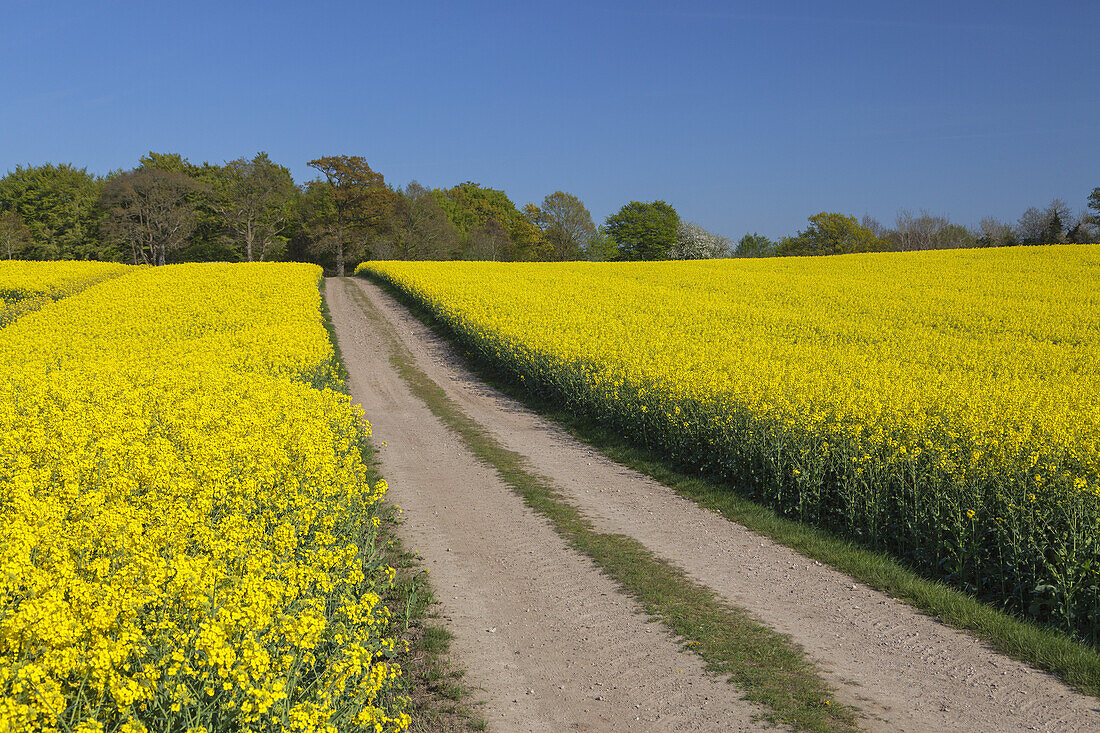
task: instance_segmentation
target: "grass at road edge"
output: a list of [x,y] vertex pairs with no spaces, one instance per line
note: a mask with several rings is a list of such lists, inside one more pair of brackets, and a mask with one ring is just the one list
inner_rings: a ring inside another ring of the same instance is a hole
[[857,710],[831,701],[832,692],[801,649],[785,636],[751,619],[746,612],[723,601],[710,589],[689,579],[682,570],[655,556],[640,542],[627,536],[602,533],[546,479],[530,470],[524,457],[502,446],[483,426],[468,416],[435,382],[416,366],[415,359],[386,320],[357,287],[354,296],[366,316],[374,322],[390,349],[390,361],[412,391],[455,434],[478,459],[494,468],[502,479],[533,509],[550,521],[552,526],[570,545],[593,560],[597,566],[637,600],[647,613],[661,621],[684,641],[685,647],[702,657],[710,672],[725,676],[743,692],[746,699],[765,707],[768,720],[808,731],[857,731]]
[[[397,572],[394,586],[382,601],[392,612],[392,623],[401,626],[400,638],[409,641],[409,651],[401,663],[403,675],[399,681],[401,694],[409,698],[408,712],[412,720],[409,731],[413,733],[457,733],[486,730],[487,724],[477,713],[471,700],[473,691],[461,682],[465,672],[450,655],[451,635],[435,618],[434,607],[438,605],[427,574],[414,553],[406,551],[395,532],[395,526],[401,522],[399,513],[391,504],[380,529],[384,543],[383,557]],[[325,297],[325,282],[322,278],[320,282],[322,318],[334,350],[335,370],[340,383],[328,386],[347,394],[348,374],[345,367]],[[364,432],[359,443],[364,463],[368,468],[368,479],[372,484],[381,478],[374,448]]]
[[[653,478],[683,496],[774,541],[850,575],[854,579],[905,602],[941,622],[984,641],[999,652],[1051,673],[1084,694],[1100,698],[1100,652],[1056,629],[1013,616],[941,582],[927,579],[885,553],[869,550],[825,530],[781,516],[772,509],[738,495],[732,487],[697,474],[681,471],[656,452],[637,446],[591,418],[562,409],[559,404],[537,398],[494,367],[459,348],[467,368],[494,387],[542,415],[612,460]],[[411,298],[385,281],[363,275],[399,301],[437,334],[455,343],[459,338]]]

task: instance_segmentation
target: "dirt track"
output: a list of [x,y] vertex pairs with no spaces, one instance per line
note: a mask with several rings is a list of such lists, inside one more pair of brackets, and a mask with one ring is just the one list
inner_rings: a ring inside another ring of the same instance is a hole
[[405,509],[404,536],[429,567],[460,657],[486,701],[485,716],[495,730],[754,730],[756,709],[742,700],[733,686],[706,676],[697,657],[683,650],[661,625],[644,620],[635,603],[571,549],[486,467],[478,462],[408,389],[389,363],[387,343],[375,318],[384,318],[414,355],[418,366],[506,447],[523,454],[604,531],[631,535],[763,622],[800,642],[838,691],[838,699],[863,710],[868,729],[926,731],[1100,730],[1100,701],[1075,693],[1050,676],[992,652],[972,638],[942,626],[906,606],[686,501],[652,480],[612,462],[463,371],[453,351],[377,287],[363,280],[328,280],[327,295],[354,395],[371,421],[393,500]]

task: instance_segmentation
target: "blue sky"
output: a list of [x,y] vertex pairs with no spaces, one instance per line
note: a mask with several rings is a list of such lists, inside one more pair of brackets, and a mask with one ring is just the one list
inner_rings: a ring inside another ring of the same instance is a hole
[[891,224],[899,208],[926,209],[969,225],[988,215],[1014,222],[1025,208],[1062,197],[1077,211],[1100,180],[1100,15],[1095,2],[571,2],[69,2],[2,0],[3,38],[0,44],[0,173],[21,164],[68,161],[97,173],[134,166],[145,151],[180,152],[194,162],[228,160],[265,150],[301,182],[313,177],[306,161],[330,153],[362,155],[391,182],[446,186],[468,180],[505,190],[519,206],[559,189],[579,195],[598,222],[628,201],[664,199],[689,220],[736,239],[749,230],[775,236],[793,233],[819,210],[871,215]]

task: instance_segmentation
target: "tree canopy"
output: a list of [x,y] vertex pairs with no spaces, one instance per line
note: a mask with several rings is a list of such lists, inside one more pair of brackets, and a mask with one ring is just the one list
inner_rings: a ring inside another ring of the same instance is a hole
[[318,230],[318,241],[323,249],[330,249],[334,252],[337,276],[344,277],[347,259],[357,257],[367,250],[368,238],[381,232],[389,222],[397,204],[396,194],[386,186],[382,174],[374,171],[363,157],[342,155],[324,157],[309,161],[308,165],[324,175],[325,179],[311,184],[316,194],[327,199],[329,206],[320,208],[331,215],[327,221],[314,220]]
[[401,193],[392,222],[386,235],[381,238],[373,249],[372,256],[377,259],[399,259],[410,260],[433,259],[452,259],[458,254],[459,242],[459,232],[447,217],[436,196],[415,181],[411,181]]
[[541,207],[529,202],[524,208],[524,214],[540,230],[550,249],[550,258],[557,261],[574,260],[583,258],[590,241],[597,232],[590,213],[579,198],[572,194],[561,191],[557,191],[544,197]]
[[672,206],[663,201],[656,201],[648,203],[633,201],[623,206],[616,214],[608,217],[605,226],[608,235],[617,245],[618,258],[625,260],[649,260],[666,259],[675,244],[680,220],[679,216]]
[[[315,262],[339,274],[364,258],[431,259],[485,258],[508,261],[583,260],[597,261],[833,254],[1027,244],[1076,244],[1100,241],[1100,186],[1092,189],[1080,211],[1061,199],[1027,209],[1013,222],[986,217],[976,226],[964,226],[929,212],[901,209],[891,227],[866,214],[860,219],[837,212],[820,212],[810,217],[806,229],[774,241],[755,232],[742,236],[735,249],[728,238],[681,219],[674,208],[664,201],[629,201],[597,228],[580,197],[559,189],[519,209],[504,191],[469,181],[447,188],[430,188],[413,181],[403,189],[393,187],[360,156],[339,155],[316,158],[308,163],[319,175],[298,186],[287,169],[262,152],[221,163],[194,163],[179,153],[150,151],[129,171],[118,170],[99,177],[71,164],[20,165],[0,178],[0,258],[109,260],[138,262],[241,261],[291,259]],[[156,210],[160,225],[140,219]]]
[[767,237],[755,232],[744,234],[738,242],[735,252],[736,256],[741,257],[762,257],[771,256],[776,253],[776,243]]
[[669,253],[670,259],[712,259],[728,257],[732,252],[732,244],[728,238],[708,231],[696,223],[681,221],[678,227],[676,241]]
[[41,166],[25,167],[19,166],[0,180],[0,211],[15,211],[30,234],[30,243],[25,247],[24,255],[37,259],[91,259],[97,256],[96,233],[98,226],[98,212],[95,207],[104,182],[83,169],[67,164],[46,164]]
[[16,258],[22,258],[32,243],[32,237],[30,231],[23,222],[21,218],[14,210],[0,212],[0,257],[10,260]]
[[881,251],[886,251],[890,249],[889,243],[875,236],[873,232],[859,223],[855,217],[833,212],[821,212],[809,217],[810,225],[793,237],[788,237],[781,241],[778,247],[779,254],[800,256],[809,255],[826,255]]
[[[485,187],[473,182],[466,182],[450,188],[432,191],[441,207],[458,232],[464,249],[468,252],[474,245],[475,234],[480,236],[482,245],[487,231],[497,229],[488,223],[493,220],[506,235],[507,241],[500,240],[492,249],[499,259],[515,261],[547,260],[551,249],[538,227],[522,214],[503,191]],[[501,239],[494,233],[494,241]]]
[[120,247],[129,249],[134,264],[166,265],[169,254],[183,248],[197,224],[192,198],[198,190],[198,184],[189,176],[179,171],[143,167],[114,176],[107,184],[103,193],[103,204],[107,211],[106,227],[108,234]]
[[211,205],[221,216],[236,243],[243,249],[244,258],[248,261],[267,259],[280,251],[285,240],[282,236],[290,218],[296,187],[288,169],[274,163],[262,151],[251,160],[240,158],[214,168],[209,175]]

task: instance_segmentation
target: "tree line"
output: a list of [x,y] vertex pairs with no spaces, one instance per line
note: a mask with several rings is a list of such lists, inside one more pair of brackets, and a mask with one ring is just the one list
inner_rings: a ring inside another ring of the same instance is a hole
[[872,217],[864,216],[861,220],[839,213],[822,212],[809,218],[809,226],[796,234],[774,241],[756,233],[747,234],[740,239],[734,251],[735,256],[819,255],[882,251],[916,251],[921,250],[1054,244],[1079,244],[1100,242],[1100,186],[1087,197],[1086,207],[1075,214],[1065,201],[1056,199],[1044,208],[1029,207],[1014,224],[989,217],[982,219],[976,228],[967,227],[950,221],[948,217],[935,215],[923,210],[918,213],[904,209],[899,211],[893,226],[886,226]]
[[1059,199],[1044,208],[1028,208],[1015,224],[985,218],[975,230],[925,212],[901,211],[892,227],[832,211],[813,215],[806,229],[775,241],[753,232],[736,242],[685,220],[666,201],[628,202],[597,227],[580,198],[561,190],[520,208],[502,191],[468,181],[448,188],[429,189],[414,181],[403,187],[392,186],[360,156],[326,156],[308,162],[316,177],[298,186],[287,169],[263,153],[219,164],[195,164],[178,154],[149,152],[135,168],[97,176],[67,163],[17,167],[0,180],[0,259],[92,259],[158,265],[174,262],[294,260],[315,262],[340,275],[362,259],[477,259],[511,261],[686,259],[802,255],[1100,241],[1100,187],[1092,191],[1084,211],[1076,214]]

